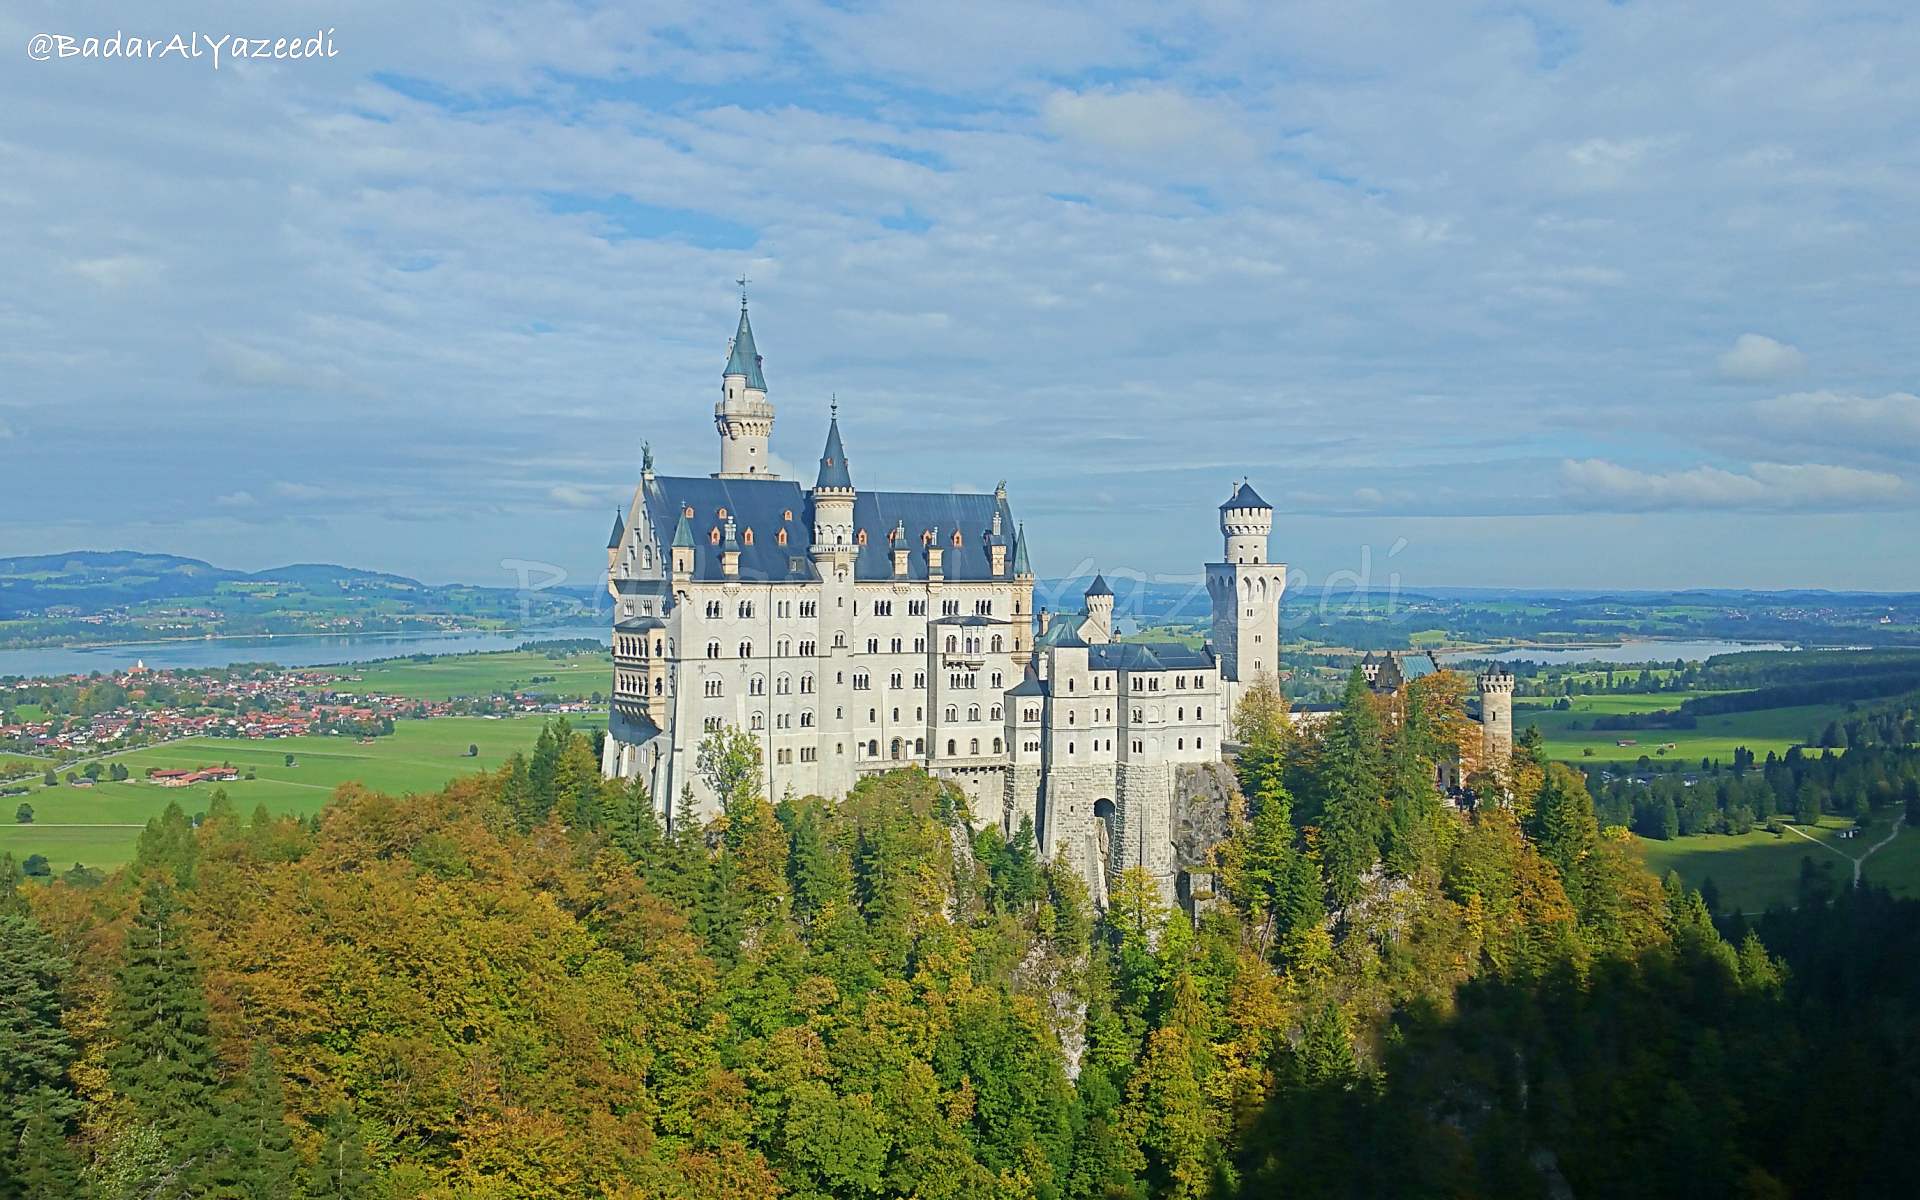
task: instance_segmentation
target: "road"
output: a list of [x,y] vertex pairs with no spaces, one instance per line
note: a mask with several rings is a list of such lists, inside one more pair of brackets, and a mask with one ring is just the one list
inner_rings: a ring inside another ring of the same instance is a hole
[[1893,841],[1899,834],[1904,824],[1903,820],[1896,817],[1888,834],[1857,857],[1847,854],[1834,845],[1812,836],[1793,824],[1786,824],[1785,828],[1801,837],[1834,853],[1853,864],[1853,885],[1856,889],[1861,885],[1864,866],[1867,859]]

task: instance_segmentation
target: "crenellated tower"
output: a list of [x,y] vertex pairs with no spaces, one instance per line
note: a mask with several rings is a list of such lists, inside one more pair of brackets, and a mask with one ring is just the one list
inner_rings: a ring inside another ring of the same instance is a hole
[[1513,751],[1512,698],[1515,685],[1515,676],[1504,667],[1494,664],[1476,678],[1476,682],[1480,701],[1483,761],[1484,768],[1505,779]]
[[1274,511],[1245,480],[1220,507],[1220,528],[1224,538],[1224,561],[1205,566],[1212,607],[1212,640],[1227,688],[1229,714],[1243,688],[1264,675],[1276,674],[1280,664],[1279,613],[1286,582],[1286,564],[1269,561],[1269,543]]
[[743,293],[738,328],[731,343],[722,383],[722,398],[715,408],[715,424],[721,440],[721,467],[714,478],[775,478],[769,457],[769,443],[774,421],[774,408],[766,399],[766,386],[749,319],[746,300]]

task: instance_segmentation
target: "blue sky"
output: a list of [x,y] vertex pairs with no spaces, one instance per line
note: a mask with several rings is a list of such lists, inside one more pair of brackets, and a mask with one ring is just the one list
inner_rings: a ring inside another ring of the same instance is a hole
[[[13,4],[0,20],[0,226],[15,235],[0,265],[0,553],[135,546],[246,567],[322,559],[440,579],[511,583],[505,560],[547,560],[587,582],[649,439],[664,473],[707,473],[718,464],[710,413],[745,271],[784,459],[810,470],[836,393],[857,483],[881,488],[1009,488],[1043,575],[1085,568],[1174,577],[1219,554],[1214,508],[1243,473],[1277,506],[1275,551],[1314,581],[1341,570],[1418,584],[1920,588],[1920,17],[1910,5],[906,4],[405,4],[339,0],[321,6]],[[339,53],[316,62],[28,61],[31,34],[288,36],[325,28]]]

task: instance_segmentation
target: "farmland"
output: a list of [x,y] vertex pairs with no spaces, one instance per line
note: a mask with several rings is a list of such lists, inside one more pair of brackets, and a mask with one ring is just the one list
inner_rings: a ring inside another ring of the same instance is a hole
[[520,651],[395,659],[338,669],[354,677],[336,685],[336,690],[347,693],[397,695],[423,700],[443,700],[523,692],[556,698],[587,697],[605,690],[610,682],[610,667],[606,652],[588,652],[556,658],[538,651]]
[[[1590,726],[1596,715],[1650,712],[1674,708],[1684,699],[1716,693],[1608,694],[1572,697],[1572,709],[1557,710],[1543,704],[1515,701],[1514,724],[1519,731],[1531,725],[1539,728],[1549,757],[1570,762],[1635,762],[1643,755],[1659,761],[1696,763],[1702,758],[1731,761],[1734,748],[1744,746],[1763,759],[1769,751],[1779,754],[1816,736],[1827,723],[1845,715],[1844,704],[1794,706],[1700,717],[1695,729],[1593,730]],[[1659,748],[1669,743],[1674,746],[1662,755]]]
[[[107,760],[125,765],[133,777],[125,782],[103,781],[92,787],[36,787],[25,799],[35,809],[33,824],[0,823],[0,850],[20,858],[43,853],[58,870],[77,862],[110,868],[128,861],[143,823],[174,802],[190,813],[205,810],[216,787],[224,788],[242,813],[263,805],[271,812],[305,815],[317,812],[338,785],[350,782],[393,793],[432,791],[458,775],[498,767],[512,752],[528,750],[538,733],[542,717],[455,717],[397,722],[394,734],[364,743],[351,738],[314,736],[267,740],[197,738],[124,752]],[[233,782],[164,788],[143,779],[148,768],[189,769],[231,763],[244,777]],[[575,727],[595,726],[599,719],[575,717]],[[478,747],[478,756],[468,757],[468,746]]]
[[[1850,887],[1853,868],[1848,860],[1862,856],[1889,834],[1899,812],[1878,817],[1873,826],[1849,841],[1838,836],[1853,823],[1850,819],[1828,816],[1816,828],[1798,827],[1805,837],[1789,829],[1777,835],[1758,829],[1744,835],[1707,834],[1664,840],[1634,838],[1635,849],[1654,874],[1676,871],[1689,886],[1699,888],[1710,878],[1718,890],[1723,911],[1757,913],[1772,905],[1792,905],[1804,859],[1832,866],[1836,884]],[[1866,859],[1864,881],[1905,896],[1920,897],[1920,828],[1903,826],[1893,841]]]

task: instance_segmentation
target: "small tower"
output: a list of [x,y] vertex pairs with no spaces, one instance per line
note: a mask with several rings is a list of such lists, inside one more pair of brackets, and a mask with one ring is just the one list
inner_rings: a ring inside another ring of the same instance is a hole
[[853,517],[856,494],[837,422],[837,404],[832,414],[812,496],[813,506],[813,555],[817,561],[824,557],[842,558],[849,562],[857,553]]
[[725,521],[720,553],[722,576],[728,579],[737,579],[740,573],[741,546],[737,533],[737,528],[733,518],[730,514]]
[[674,582],[690,581],[694,571],[695,547],[687,506],[682,503],[671,545],[670,555],[671,559],[670,568]]
[[1228,716],[1244,687],[1262,676],[1277,673],[1280,663],[1279,611],[1286,581],[1286,565],[1269,561],[1268,543],[1272,527],[1272,507],[1244,480],[1219,509],[1219,525],[1224,538],[1224,561],[1206,565],[1207,584],[1212,604],[1212,639],[1228,694]]
[[766,398],[766,387],[743,292],[738,328],[729,348],[729,357],[723,373],[722,399],[715,407],[716,428],[721,439],[721,467],[715,478],[775,478],[770,468],[769,444],[775,411]]
[[1482,747],[1485,768],[1505,778],[1513,751],[1512,701],[1515,679],[1512,673],[1498,664],[1494,664],[1476,680],[1481,705]]
[[1030,563],[1027,539],[1022,524],[1016,531],[1013,549],[1013,571],[1015,583],[1012,615],[1014,658],[1017,666],[1028,666],[1032,659],[1034,634],[1033,602],[1034,574]]
[[614,524],[607,543],[608,559],[608,570],[610,578],[614,575],[620,549],[625,538],[625,524],[622,514],[616,509]]
[[1087,618],[1079,631],[1080,638],[1090,645],[1106,644],[1113,640],[1113,618],[1114,594],[1102,575],[1097,575],[1085,594]]

